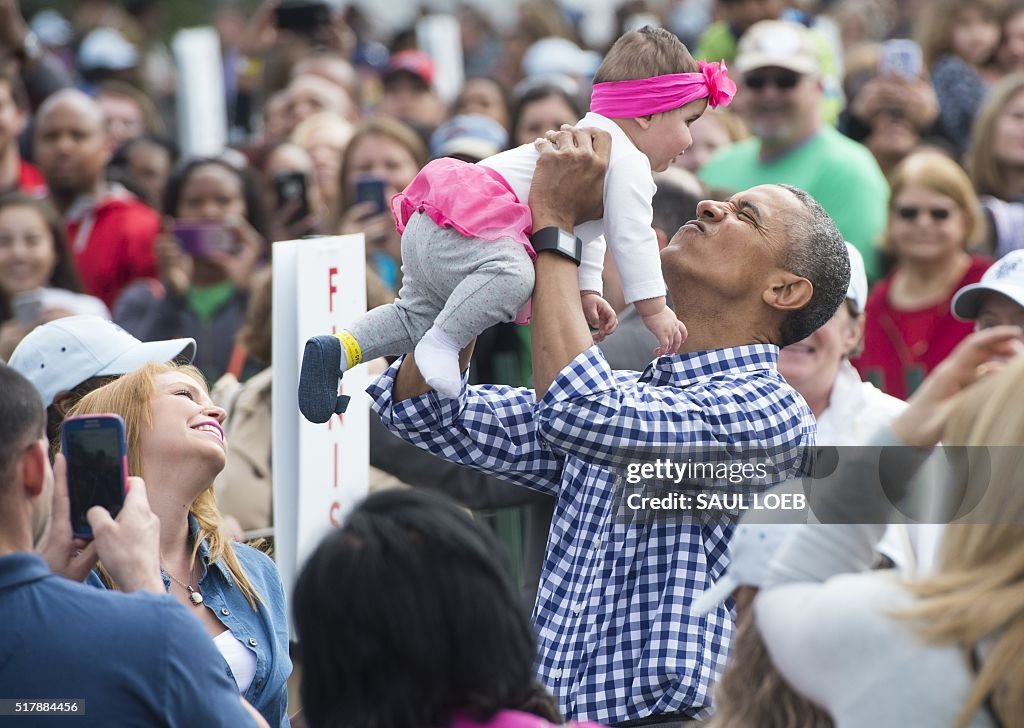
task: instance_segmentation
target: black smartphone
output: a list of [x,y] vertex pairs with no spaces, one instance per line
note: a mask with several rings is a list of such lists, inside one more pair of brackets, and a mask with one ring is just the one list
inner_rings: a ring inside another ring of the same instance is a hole
[[295,211],[287,221],[289,224],[310,216],[310,210],[308,202],[307,177],[304,172],[279,172],[274,175],[273,180],[277,201],[277,206],[279,210],[283,208],[288,204],[297,200],[298,204]]
[[317,0],[284,0],[275,8],[275,21],[278,29],[302,33],[308,33],[328,26],[330,22],[330,9],[327,3]]
[[385,212],[388,208],[388,200],[386,199],[385,192],[387,184],[383,179],[367,175],[357,178],[355,182],[355,194],[356,202],[360,203],[365,202],[374,202],[374,207],[373,214],[379,214]]
[[91,539],[93,535],[86,516],[89,509],[98,505],[107,509],[114,518],[120,512],[125,497],[127,473],[127,450],[124,421],[116,413],[68,417],[62,425],[62,450],[67,463],[67,476],[70,501],[70,516],[74,537]]

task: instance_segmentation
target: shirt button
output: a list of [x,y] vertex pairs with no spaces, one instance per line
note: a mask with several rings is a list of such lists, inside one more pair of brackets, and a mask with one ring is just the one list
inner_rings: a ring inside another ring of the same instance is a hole
[[556,669],[551,672],[551,677],[554,679],[561,679],[563,672],[561,669]]
[[224,607],[222,607],[220,611],[223,616],[229,616],[230,612],[228,608]]
[[595,546],[596,548],[600,548],[603,542],[602,538],[599,535],[595,540]]
[[253,647],[256,647],[258,643],[256,639],[251,637],[248,641],[249,645]]
[[572,610],[574,614],[580,614],[584,608],[584,603],[580,602],[573,605]]

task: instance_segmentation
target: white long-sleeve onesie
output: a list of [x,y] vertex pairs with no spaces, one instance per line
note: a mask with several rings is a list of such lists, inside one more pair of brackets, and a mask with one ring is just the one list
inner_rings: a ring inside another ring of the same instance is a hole
[[[653,212],[652,202],[656,189],[649,160],[614,121],[591,111],[577,123],[577,127],[593,127],[609,132],[612,139],[611,154],[604,182],[604,218],[577,225],[574,232],[583,241],[583,259],[579,269],[580,289],[603,293],[602,278],[606,238],[621,276],[624,296],[627,303],[664,296],[667,290],[661,271],[659,246],[652,226]],[[495,170],[507,181],[521,202],[528,203],[531,183],[539,154],[532,144],[526,144],[490,157],[478,163]]]

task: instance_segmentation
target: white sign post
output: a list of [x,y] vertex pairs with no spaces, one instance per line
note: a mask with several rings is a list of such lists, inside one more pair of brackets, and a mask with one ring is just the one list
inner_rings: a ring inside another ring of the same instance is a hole
[[219,154],[227,144],[227,119],[220,44],[216,31],[211,26],[181,30],[174,36],[172,44],[177,70],[177,96],[179,141],[183,156],[207,156]]
[[336,332],[366,312],[364,235],[360,234],[274,243],[273,249],[273,462],[275,557],[286,591],[289,595],[302,563],[329,528],[339,525],[354,503],[368,493],[369,471],[368,397],[363,393],[370,381],[364,364],[344,374],[343,391],[352,397],[347,412],[320,426],[303,419],[297,407],[298,374],[305,342],[311,336]]
[[417,39],[417,47],[431,56],[435,66],[435,77],[434,84],[440,98],[447,104],[454,102],[464,83],[464,71],[462,53],[461,34],[457,18],[453,15],[438,14],[420,18],[416,25]]

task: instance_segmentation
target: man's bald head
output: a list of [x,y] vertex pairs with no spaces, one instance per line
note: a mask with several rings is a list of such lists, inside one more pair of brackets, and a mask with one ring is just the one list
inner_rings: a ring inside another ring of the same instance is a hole
[[82,115],[83,120],[95,124],[97,129],[103,129],[103,113],[101,108],[95,100],[80,90],[68,88],[60,90],[47,97],[39,108],[36,114],[37,124],[45,120],[54,110],[63,109]]
[[104,168],[109,158],[102,110],[94,100],[79,90],[66,89],[57,92],[46,99],[37,113],[34,139],[36,160],[58,205],[63,207],[79,195],[96,192],[103,181]]

